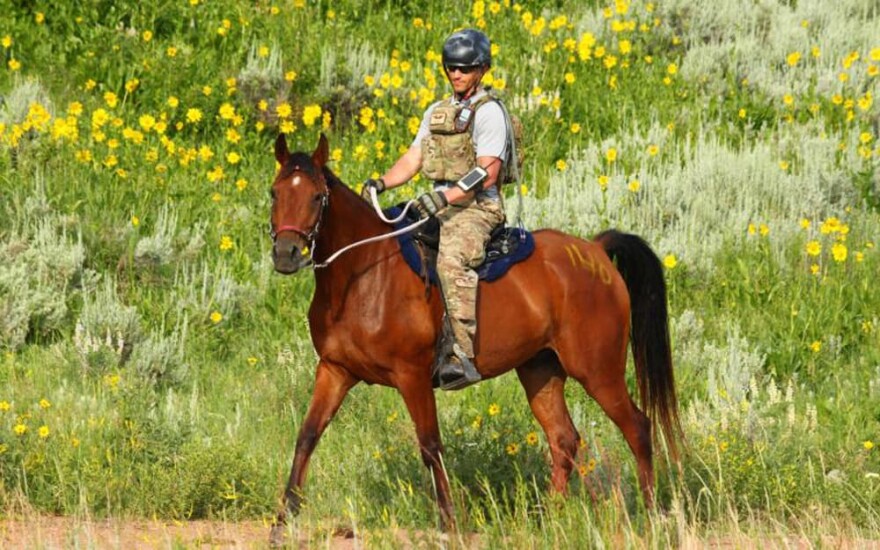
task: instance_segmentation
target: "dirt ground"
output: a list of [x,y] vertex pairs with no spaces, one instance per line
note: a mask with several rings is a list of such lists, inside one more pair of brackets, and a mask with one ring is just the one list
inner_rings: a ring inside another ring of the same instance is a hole
[[39,517],[22,519],[9,519],[0,521],[0,547],[20,549],[101,548],[140,549],[173,548],[262,548],[267,546],[269,529],[260,522],[239,522],[235,523],[200,521],[190,522],[122,520],[90,520],[66,517]]
[[[144,549],[260,549],[269,547],[270,524],[260,521],[229,522],[217,521],[192,521],[188,522],[111,519],[107,521],[68,517],[34,516],[30,517],[0,519],[0,549],[53,549],[82,548],[139,550]],[[295,534],[286,541],[286,548],[328,548],[334,550],[349,550],[372,547],[371,540],[363,540],[349,529],[336,527],[326,527],[307,534]],[[445,536],[435,533],[408,533],[401,530],[377,535],[372,533],[367,536],[384,548],[439,548]],[[478,544],[465,544],[476,549]]]
[[[212,521],[197,521],[185,522],[112,519],[108,520],[91,520],[79,518],[38,516],[38,517],[0,519],[0,549],[57,549],[80,548],[113,549],[257,549],[268,548],[269,525],[260,521],[232,522]],[[398,531],[379,534],[371,533],[366,540],[344,528],[328,528],[312,534],[296,536],[287,541],[286,548],[328,548],[334,550],[351,550],[376,546],[384,548],[442,548],[448,546],[449,541],[444,535]],[[810,550],[814,548],[833,548],[841,550],[880,550],[880,540],[855,540],[833,536],[821,537],[820,541],[798,538],[757,540],[744,536],[725,536],[702,539],[685,534],[680,548],[685,550],[712,549],[735,549],[764,550],[778,548]],[[483,548],[477,535],[460,538],[453,547],[472,549]],[[531,547],[531,544],[515,544],[511,547]]]

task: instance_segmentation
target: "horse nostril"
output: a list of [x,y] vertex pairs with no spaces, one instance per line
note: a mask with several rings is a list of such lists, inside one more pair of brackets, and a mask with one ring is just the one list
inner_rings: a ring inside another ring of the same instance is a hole
[[272,249],[272,257],[274,261],[291,261],[296,259],[300,251],[293,243],[285,241],[278,241],[273,244]]

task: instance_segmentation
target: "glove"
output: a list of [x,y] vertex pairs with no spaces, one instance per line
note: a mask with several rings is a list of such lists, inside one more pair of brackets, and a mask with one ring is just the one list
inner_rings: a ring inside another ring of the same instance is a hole
[[443,193],[435,191],[432,192],[424,193],[416,199],[415,206],[416,209],[419,213],[421,218],[435,217],[438,212],[448,204],[448,201]]
[[369,178],[364,183],[361,192],[361,197],[369,202],[371,199],[370,189],[372,188],[376,189],[376,194],[381,194],[386,188],[384,180],[381,178],[377,179]]

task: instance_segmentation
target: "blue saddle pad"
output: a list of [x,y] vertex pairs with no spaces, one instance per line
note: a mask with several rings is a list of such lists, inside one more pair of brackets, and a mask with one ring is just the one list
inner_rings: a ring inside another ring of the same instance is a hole
[[[476,268],[480,280],[490,282],[496,280],[502,276],[515,264],[528,258],[534,250],[534,238],[531,232],[521,228],[513,227],[505,227],[494,232],[493,237],[487,245],[486,250],[486,257],[483,263]],[[414,239],[416,234],[420,232],[422,228],[397,236],[402,253],[406,262],[415,273],[422,275],[422,259]],[[385,217],[394,218],[400,215],[402,209],[396,206],[385,210]],[[395,224],[395,229],[400,229],[414,223],[417,219],[407,218]],[[435,269],[432,265],[429,271],[429,280],[434,284],[438,284],[439,280]],[[427,223],[424,227],[432,225]]]

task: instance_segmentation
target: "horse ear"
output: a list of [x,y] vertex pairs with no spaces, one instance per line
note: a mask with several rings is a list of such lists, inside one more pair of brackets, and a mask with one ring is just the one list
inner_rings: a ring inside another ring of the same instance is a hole
[[277,162],[283,167],[290,155],[287,145],[285,135],[281,132],[276,139],[275,146],[275,157]]
[[320,168],[324,167],[329,159],[329,142],[322,131],[316,150],[313,152],[312,157],[313,162]]

